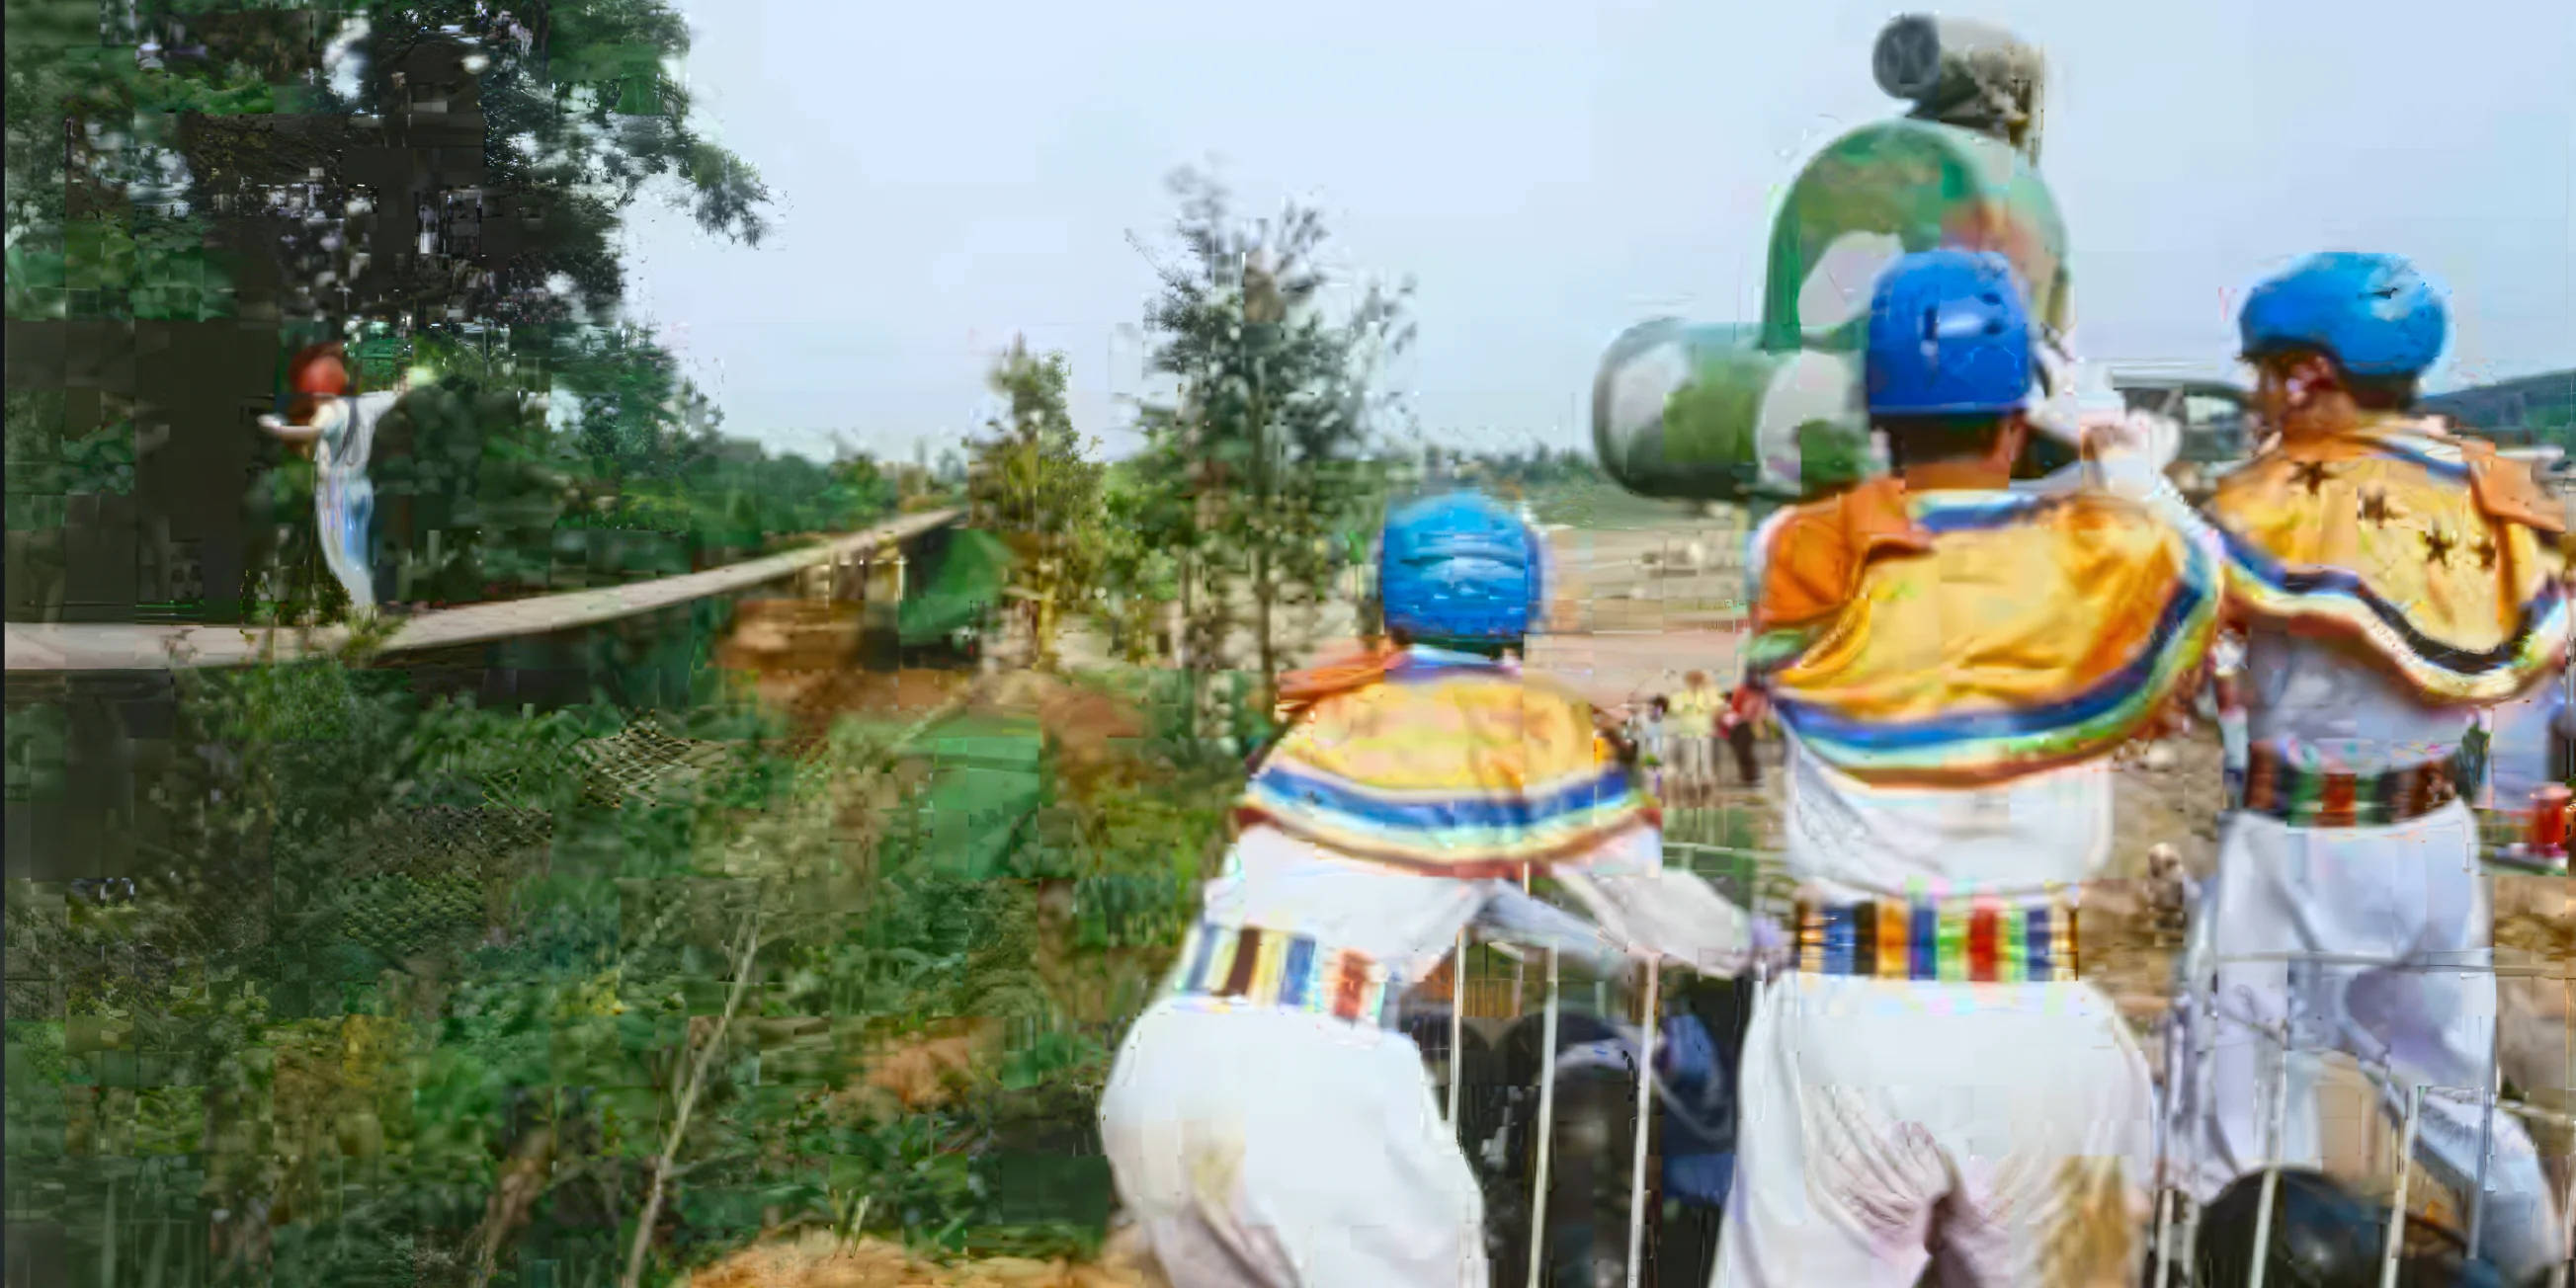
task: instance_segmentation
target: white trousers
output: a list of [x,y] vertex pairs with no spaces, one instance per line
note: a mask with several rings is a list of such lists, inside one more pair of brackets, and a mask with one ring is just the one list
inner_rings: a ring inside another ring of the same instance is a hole
[[1700,783],[1715,778],[1715,737],[1711,735],[1690,735],[1686,736],[1668,736],[1667,745],[1671,752],[1670,768],[1675,777],[1684,782]]
[[[2273,1161],[2313,1167],[2321,1160],[2316,1052],[2334,1048],[2391,1067],[2398,1081],[2380,1080],[2382,1107],[2396,1120],[2412,1083],[2480,1092],[2487,1076],[2497,1014],[2488,892],[2477,867],[2475,821],[2457,804],[2393,827],[2297,829],[2265,816],[2239,813],[2229,823],[2206,916],[2206,944],[2218,955],[2312,953],[2383,960],[2391,967],[2265,962],[2222,964],[2216,971],[2217,1024],[2210,1038],[2207,1109],[2200,1114],[2199,1161],[2191,1183],[2201,1201],[2211,1201],[2233,1179]],[[2516,1118],[2498,1113],[2494,1121],[2483,1251],[2512,1277],[2548,1264],[2562,1238],[2534,1145]],[[2419,1157],[2464,1191],[2476,1173],[2481,1114],[2474,1100],[2428,1094],[2419,1127]],[[2277,1161],[2267,1150],[2273,1080],[2285,1072],[2287,1089]],[[2286,1025],[2291,1047],[2284,1072],[2280,1037]],[[2463,967],[2455,970],[2403,969],[2406,964]]]
[[1209,1010],[1199,1003],[1166,999],[1139,1017],[1122,1046],[1101,1106],[1104,1141],[1121,1204],[1140,1226],[1174,1288],[1488,1288],[1480,1191],[1434,1096],[1417,1047],[1399,1034],[1276,1009]]
[[2149,1201],[2155,1110],[2149,1070],[2109,999],[2089,984],[1965,985],[1791,975],[1764,991],[1748,1034],[1742,1073],[1737,1180],[1731,1191],[1714,1283],[1720,1288],[1911,1288],[1934,1260],[1945,1284],[2129,1287],[2137,1282]]

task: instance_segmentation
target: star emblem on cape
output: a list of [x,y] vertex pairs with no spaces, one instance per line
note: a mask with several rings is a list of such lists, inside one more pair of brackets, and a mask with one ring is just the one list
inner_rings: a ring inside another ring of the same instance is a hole
[[2332,476],[2329,466],[2321,461],[2301,462],[2296,468],[2297,481],[2304,486],[2311,497],[2319,495],[2324,485]]
[[2449,556],[2455,544],[2453,539],[2436,528],[2426,532],[2423,538],[2425,545],[2428,562],[2447,567]]
[[2374,489],[2363,497],[2360,504],[2360,516],[2363,521],[2382,526],[2400,517],[2390,504],[2387,492],[2381,489]]

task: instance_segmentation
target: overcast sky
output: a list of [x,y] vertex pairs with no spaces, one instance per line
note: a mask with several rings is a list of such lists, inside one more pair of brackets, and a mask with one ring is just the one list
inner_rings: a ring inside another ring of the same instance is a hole
[[[1298,196],[1327,212],[1334,262],[1360,273],[1417,280],[1418,345],[1393,376],[1428,432],[1493,442],[1589,443],[1583,405],[1603,346],[1629,324],[1663,313],[1719,322],[1758,317],[1764,250],[1779,191],[1820,146],[1850,127],[1897,112],[1870,77],[1871,42],[1896,7],[1808,0],[1510,0],[1238,5],[1191,0],[988,0],[974,4],[855,5],[828,0],[681,0],[697,31],[685,72],[708,130],[759,168],[777,196],[773,237],[757,251],[704,238],[684,218],[639,206],[630,234],[632,301],[725,407],[729,429],[789,449],[828,453],[830,432],[885,454],[971,427],[984,407],[983,372],[1014,331],[1071,357],[1076,423],[1125,451],[1123,398],[1139,391],[1137,325],[1154,278],[1126,235],[1168,248],[1168,171],[1214,158],[1247,214]],[[2456,323],[2437,389],[2576,364],[2576,4],[2566,0],[1993,0],[1945,12],[2005,23],[2051,58],[2043,165],[2068,223],[2080,348],[2094,358],[2225,371],[2234,301],[2253,280],[2302,253],[2328,247],[2401,251],[2452,288]]]

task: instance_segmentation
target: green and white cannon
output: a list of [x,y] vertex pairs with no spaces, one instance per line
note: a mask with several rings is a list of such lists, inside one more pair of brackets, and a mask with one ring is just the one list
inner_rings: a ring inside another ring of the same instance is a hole
[[1845,487],[1880,469],[1861,410],[1861,350],[1870,293],[1881,268],[1901,254],[1940,247],[1994,250],[2009,258],[2030,295],[2031,315],[2053,336],[2066,328],[2069,289],[2063,222],[2037,167],[2043,66],[2039,52],[1992,26],[1907,15],[1881,32],[1872,61],[1880,88],[1915,105],[1905,117],[1862,126],[1826,145],[1791,185],[1773,228],[1761,322],[1716,325],[1661,318],[1632,328],[1613,342],[1596,379],[1592,414],[1596,451],[1605,470],[1627,490],[1654,498],[1767,506]]

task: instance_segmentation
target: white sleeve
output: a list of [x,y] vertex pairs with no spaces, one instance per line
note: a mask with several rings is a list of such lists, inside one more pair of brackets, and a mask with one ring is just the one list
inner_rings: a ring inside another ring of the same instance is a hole
[[[2089,485],[2135,502],[2177,530],[2209,560],[2213,569],[2224,569],[2225,545],[2217,529],[2177,491],[2161,462],[2171,459],[2170,442],[2148,445],[2120,444],[2101,451],[2084,465]],[[2139,416],[2141,421],[2160,421],[2159,432],[2178,435],[2179,429],[2160,417]]]
[[1582,862],[1558,867],[1551,874],[1580,902],[1610,937],[1638,956],[1661,956],[1706,975],[1731,976],[1743,970],[1751,954],[1751,926],[1748,916],[1693,873],[1665,870],[1661,862],[1661,838],[1658,830],[1641,827],[1615,838]]
[[1626,965],[1628,954],[1600,930],[1565,911],[1530,896],[1510,881],[1496,880],[1489,883],[1489,892],[1475,919],[1475,926],[1494,937],[1545,949],[1552,949],[1581,962],[1597,974],[1614,975]]

